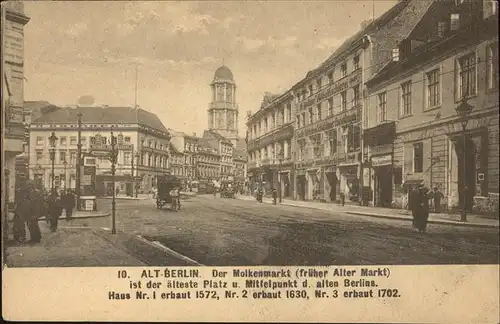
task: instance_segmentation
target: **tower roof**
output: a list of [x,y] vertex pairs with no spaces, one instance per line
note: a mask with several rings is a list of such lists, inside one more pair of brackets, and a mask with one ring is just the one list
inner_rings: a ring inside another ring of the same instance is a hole
[[223,65],[222,66],[218,68],[215,72],[214,76],[214,80],[220,79],[229,80],[233,80],[233,75],[231,71],[227,66]]

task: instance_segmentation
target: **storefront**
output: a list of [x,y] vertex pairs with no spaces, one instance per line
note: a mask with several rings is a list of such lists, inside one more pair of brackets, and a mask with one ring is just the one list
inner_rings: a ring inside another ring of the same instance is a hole
[[359,158],[360,152],[352,152],[354,153],[340,154],[338,160],[338,168],[336,173],[337,177],[340,181],[340,192],[345,194],[346,201],[356,202],[359,200],[360,190],[359,186],[360,182],[359,178],[360,174],[360,167]]
[[323,167],[324,173],[324,177],[325,181],[324,186],[324,200],[327,202],[333,202],[337,201],[337,194],[340,190],[340,183],[337,176],[337,170],[336,165],[331,165]]
[[388,155],[374,156],[371,157],[371,165],[373,169],[374,173],[374,206],[381,207],[391,207],[392,203],[393,185],[392,162],[393,154],[386,154]]

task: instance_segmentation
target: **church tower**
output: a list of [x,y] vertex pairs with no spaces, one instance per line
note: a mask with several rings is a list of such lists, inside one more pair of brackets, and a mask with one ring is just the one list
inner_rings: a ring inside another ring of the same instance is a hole
[[238,140],[238,106],[236,103],[236,87],[231,70],[223,64],[215,72],[212,83],[210,84],[212,92],[212,100],[209,105],[208,114],[208,129],[214,131],[227,138],[235,145]]

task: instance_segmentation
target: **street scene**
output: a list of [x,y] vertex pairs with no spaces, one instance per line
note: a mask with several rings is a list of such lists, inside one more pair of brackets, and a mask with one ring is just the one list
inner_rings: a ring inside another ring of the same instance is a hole
[[383,265],[499,264],[499,154],[498,1],[480,0],[386,0],[382,1],[278,2],[139,2],[35,2],[9,1],[2,5],[2,134],[3,138],[2,215],[3,263],[10,267],[140,266]]

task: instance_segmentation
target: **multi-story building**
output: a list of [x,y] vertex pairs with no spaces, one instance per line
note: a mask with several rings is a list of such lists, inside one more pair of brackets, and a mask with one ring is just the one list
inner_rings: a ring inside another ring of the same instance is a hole
[[248,154],[248,178],[252,192],[256,189],[262,188],[268,191],[272,188],[278,189],[283,197],[291,197],[293,190],[293,153],[292,142],[295,114],[295,106],[293,102],[292,92],[288,91],[280,95],[265,94],[260,109],[248,118],[247,124],[248,142],[247,148]]
[[363,151],[362,132],[362,121],[365,108],[364,101],[364,82],[391,60],[392,50],[399,42],[410,34],[413,28],[430,6],[433,0],[405,0],[400,1],[374,21],[363,24],[361,30],[345,42],[324,62],[317,68],[307,73],[306,77],[293,86],[291,90],[297,104],[295,138],[296,151],[295,176],[296,198],[303,200],[315,200],[334,201],[338,199],[340,192],[344,192],[347,200],[360,201],[370,193],[364,187],[362,174],[365,155]]
[[15,194],[15,164],[16,156],[24,152],[23,145],[25,134],[23,122],[24,80],[24,26],[31,20],[24,13],[24,3],[21,1],[9,1],[2,3],[1,9],[1,28],[2,60],[1,65],[2,77],[2,115],[1,119],[2,123],[1,127],[2,131],[2,164],[3,168],[2,183],[2,211],[7,211],[5,203],[10,204],[14,202]]
[[219,180],[221,176],[220,157],[218,150],[210,145],[209,140],[205,138],[202,138],[198,140],[195,165],[196,167],[196,180],[200,181],[211,182]]
[[217,150],[220,156],[219,160],[220,168],[220,178],[217,180],[234,180],[233,149],[233,144],[231,141],[215,131],[205,130],[203,134],[204,143],[205,143],[211,148]]
[[246,152],[237,148],[233,148],[233,165],[234,179],[236,183],[240,188],[244,188],[247,178],[247,159]]
[[[365,132],[365,141],[369,147],[371,166],[368,177],[375,194],[373,204],[381,206],[408,206],[406,194],[410,186],[422,183],[431,188],[437,187],[445,197],[442,208],[452,208],[464,205],[469,210],[490,204],[482,202],[496,199],[496,212],[498,213],[499,104],[498,65],[498,17],[496,2],[477,0],[475,1],[449,2],[437,1],[433,3],[428,12],[394,51],[395,59],[367,82],[368,92],[367,128]],[[456,112],[463,110],[465,114],[461,115]]]
[[196,176],[196,149],[199,138],[197,138],[195,133],[191,136],[181,132],[170,129],[168,129],[171,136],[171,147],[173,151],[171,160],[172,166],[172,174],[180,178],[185,186],[188,186],[190,182],[194,180]]
[[[45,114],[30,123],[30,146],[29,159],[30,177],[39,179],[47,189],[51,187],[51,162],[49,152],[50,145],[49,138],[53,131],[58,139],[55,145],[55,186],[63,188],[76,188],[76,173],[78,130],[78,114],[81,114],[82,123],[81,132],[82,155],[91,155],[91,145],[95,143],[96,136],[100,136],[101,144],[111,144],[111,130],[118,139],[118,159],[116,169],[116,187],[122,192],[132,195],[137,187],[138,192],[149,192],[156,186],[156,177],[161,174],[168,173],[168,161],[170,136],[168,131],[156,115],[139,108],[103,106],[99,107],[73,107],[61,108]],[[99,196],[111,193],[111,164],[107,159],[100,157],[97,161],[96,192]]]

